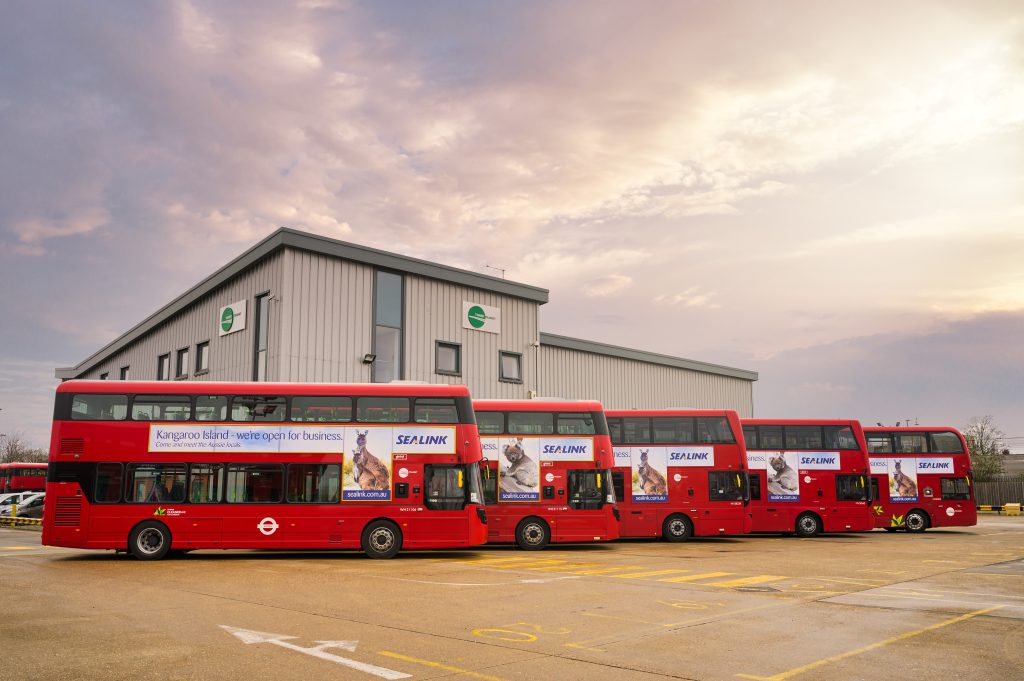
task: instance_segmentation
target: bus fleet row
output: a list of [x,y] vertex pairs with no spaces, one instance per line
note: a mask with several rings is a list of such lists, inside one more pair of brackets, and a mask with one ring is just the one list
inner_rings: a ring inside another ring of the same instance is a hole
[[405,549],[470,547],[488,542],[513,542],[523,549],[540,549],[552,542],[588,542],[640,536],[680,542],[691,537],[766,532],[814,536],[823,532],[861,532],[879,528],[920,532],[929,527],[976,524],[969,456],[962,435],[954,428],[863,428],[856,420],[741,420],[734,410],[604,410],[599,402],[551,400],[472,400],[466,386],[394,384],[311,384],[67,381],[57,388],[43,524],[43,544],[126,551],[143,560],[199,549],[291,549],[360,548],[371,557],[388,558]]

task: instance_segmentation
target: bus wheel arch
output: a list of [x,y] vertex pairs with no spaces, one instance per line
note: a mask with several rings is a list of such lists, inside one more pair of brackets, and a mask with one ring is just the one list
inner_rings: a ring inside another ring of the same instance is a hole
[[145,520],[134,526],[129,534],[128,545],[128,552],[139,560],[160,560],[167,556],[171,548],[172,538],[170,530],[164,523],[153,520]]
[[525,518],[517,525],[515,537],[517,546],[521,549],[526,550],[540,550],[545,548],[550,541],[551,535],[551,530],[547,523],[541,518],[534,516],[530,516]]
[[914,508],[906,514],[904,522],[906,531],[916,533],[924,532],[927,528],[931,526],[930,518],[927,512],[923,510]]
[[693,537],[694,527],[693,521],[687,515],[680,513],[676,513],[667,517],[664,522],[662,528],[662,536],[664,540],[671,542],[683,542]]
[[821,533],[823,526],[822,520],[818,514],[809,511],[800,514],[796,520],[795,527],[795,531],[797,536],[804,538],[814,537]]
[[401,530],[395,522],[386,518],[378,518],[367,523],[361,534],[361,548],[368,557],[375,559],[386,559],[393,558],[402,549],[403,537]]

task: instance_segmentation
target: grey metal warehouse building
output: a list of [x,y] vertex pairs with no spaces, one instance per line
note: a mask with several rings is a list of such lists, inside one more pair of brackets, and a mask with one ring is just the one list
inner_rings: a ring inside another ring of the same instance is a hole
[[288,229],[280,229],[75,367],[56,369],[56,378],[327,382],[368,382],[400,379],[431,382],[465,383],[477,398],[528,398],[536,395],[599,399],[609,408],[687,406],[702,408],[735,408],[743,416],[752,416],[754,372],[540,332],[538,307],[548,301],[548,290]]

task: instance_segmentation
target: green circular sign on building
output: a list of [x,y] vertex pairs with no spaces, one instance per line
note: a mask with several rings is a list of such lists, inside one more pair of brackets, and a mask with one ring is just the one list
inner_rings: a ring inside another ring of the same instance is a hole
[[221,318],[221,326],[223,331],[226,332],[230,331],[234,323],[235,315],[233,309],[230,307],[226,307],[223,312]]
[[484,326],[486,322],[486,315],[483,309],[479,305],[475,305],[470,307],[467,313],[468,321],[472,327],[478,329]]

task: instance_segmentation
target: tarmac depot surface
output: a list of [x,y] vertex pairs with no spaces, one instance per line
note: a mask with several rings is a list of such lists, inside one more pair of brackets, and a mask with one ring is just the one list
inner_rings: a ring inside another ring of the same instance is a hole
[[1024,679],[1024,519],[985,515],[976,527],[929,531],[918,535],[882,532],[802,538],[767,536],[697,539],[684,544],[627,540],[603,545],[554,546],[540,553],[493,546],[450,552],[407,552],[390,561],[372,561],[355,552],[202,551],[156,563],[136,561],[121,554],[42,547],[37,529],[0,529],[0,591],[4,606],[0,679],[246,679],[487,679],[723,679],[812,680]]

